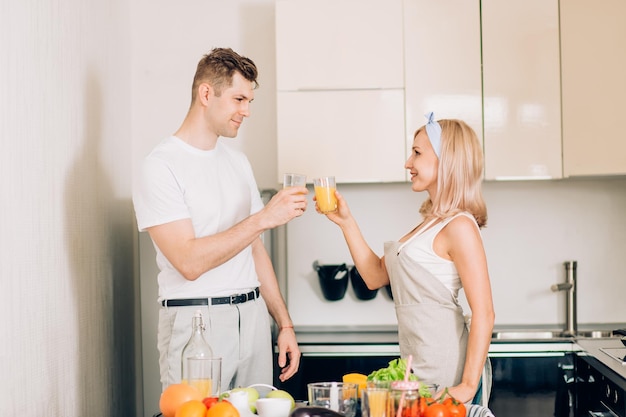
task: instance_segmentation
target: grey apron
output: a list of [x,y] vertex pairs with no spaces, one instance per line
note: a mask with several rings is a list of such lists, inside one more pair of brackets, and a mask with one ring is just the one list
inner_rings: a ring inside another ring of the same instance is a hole
[[398,253],[401,242],[385,242],[385,260],[393,295],[398,323],[399,344],[401,356],[406,359],[409,354],[413,356],[412,368],[422,383],[438,384],[440,388],[454,386],[460,383],[464,367],[468,336],[468,330],[464,317],[462,308],[442,282],[403,252]]

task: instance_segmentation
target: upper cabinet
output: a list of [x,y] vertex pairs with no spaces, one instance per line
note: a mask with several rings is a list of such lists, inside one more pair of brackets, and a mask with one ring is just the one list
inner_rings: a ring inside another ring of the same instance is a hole
[[338,182],[398,182],[407,180],[404,162],[416,130],[425,123],[424,114],[433,110],[437,119],[458,118],[466,121],[483,141],[485,160],[485,180],[529,179],[557,179],[569,176],[626,175],[626,140],[618,124],[626,110],[626,0],[528,0],[513,2],[494,0],[276,0],[276,49],[278,104],[278,176],[290,170],[312,175],[336,175]]
[[626,175],[626,136],[620,122],[626,112],[626,9],[626,2],[622,0],[569,0],[561,2],[561,47],[563,102],[563,152],[565,176],[612,175]]
[[404,42],[407,150],[411,148],[414,132],[426,122],[424,114],[433,111],[436,119],[455,118],[464,120],[475,130],[479,138],[482,138],[482,100],[480,34],[480,2],[449,0],[404,0],[404,26],[405,38]]
[[404,89],[403,53],[402,0],[276,0],[276,41],[277,87],[278,91],[359,89]]
[[315,176],[334,175],[339,183],[386,182],[406,182],[404,126],[404,72],[403,53],[402,0],[277,0],[276,5],[276,28],[278,168],[279,178],[286,172],[299,172],[307,175],[309,183]]
[[399,89],[383,90],[352,90],[277,92],[277,111],[279,115],[278,132],[278,155],[279,175],[288,172],[296,172],[308,175],[307,181],[311,182],[314,177],[332,175],[340,182],[347,183],[400,182],[405,181],[404,116],[404,91]]
[[562,178],[561,117],[560,65],[559,58],[559,9],[558,0],[527,0],[515,2],[503,2],[499,0],[482,0],[482,40],[484,121],[485,179],[537,179]]

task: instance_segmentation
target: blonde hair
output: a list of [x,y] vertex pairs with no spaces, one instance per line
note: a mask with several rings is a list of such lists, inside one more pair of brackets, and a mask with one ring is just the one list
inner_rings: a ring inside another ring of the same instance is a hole
[[[442,129],[441,138],[441,155],[439,159],[437,193],[434,199],[429,198],[421,205],[420,212],[424,217],[446,218],[464,211],[472,214],[481,228],[487,225],[487,210],[482,194],[483,156],[482,147],[474,130],[463,121],[454,119],[444,119],[438,121]],[[416,131],[415,136],[426,128],[422,127]]]

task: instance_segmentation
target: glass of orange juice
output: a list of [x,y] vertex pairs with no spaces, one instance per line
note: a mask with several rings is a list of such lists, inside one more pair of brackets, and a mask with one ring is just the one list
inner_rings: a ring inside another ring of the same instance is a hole
[[221,388],[221,358],[213,357],[208,358],[206,357],[192,357],[187,359],[188,361],[188,378],[185,382],[189,385],[196,387],[204,397],[215,396],[219,396]]
[[297,186],[306,186],[306,175],[302,174],[292,173],[285,173],[284,176],[283,187],[284,189]]
[[337,207],[337,201],[335,195],[336,187],[335,176],[327,176],[325,177],[320,177],[313,180],[316,199],[318,208],[319,208],[320,212],[324,214],[336,211]]

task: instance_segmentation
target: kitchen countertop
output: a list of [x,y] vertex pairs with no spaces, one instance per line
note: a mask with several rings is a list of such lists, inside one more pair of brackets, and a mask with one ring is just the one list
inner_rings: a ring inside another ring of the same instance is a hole
[[[360,325],[356,326],[296,326],[295,330],[300,348],[304,356],[341,356],[360,355],[383,356],[399,356],[397,326],[393,325],[369,326]],[[570,337],[556,337],[549,340],[528,338],[512,339],[493,339],[490,348],[490,355],[496,355],[511,352],[563,352],[584,350],[584,346],[576,343],[577,339]],[[523,332],[560,331],[552,326],[532,326],[494,326],[494,332]],[[626,327],[624,323],[596,324],[579,326],[579,331],[600,330],[605,331]],[[621,344],[618,338],[588,339],[594,341],[613,340]]]
[[618,375],[626,382],[626,366],[616,360],[600,349],[607,348],[625,348],[619,338],[603,338],[601,339],[585,339],[577,340],[576,343],[581,349],[579,355],[590,356],[596,359],[605,366],[616,373]]

